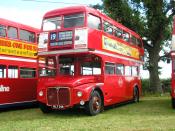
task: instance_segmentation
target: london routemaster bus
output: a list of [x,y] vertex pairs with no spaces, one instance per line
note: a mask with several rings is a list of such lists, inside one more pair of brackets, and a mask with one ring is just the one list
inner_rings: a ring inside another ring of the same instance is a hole
[[36,37],[40,30],[29,26],[18,23],[4,19],[0,18],[0,109],[3,109],[8,107],[17,106],[21,105],[20,106],[35,102],[36,102],[36,98],[37,74],[37,46]]
[[138,103],[141,92],[140,65],[143,64],[143,59],[144,51],[142,41],[139,35],[133,31],[96,10],[92,8],[84,6],[76,6],[72,7],[69,7],[53,10],[44,14],[41,33],[39,39],[39,47],[41,51],[38,53],[39,73],[39,80],[37,88],[37,98],[40,108],[45,114],[53,110],[63,110],[67,108],[71,108],[77,106],[85,108],[90,115],[95,115],[101,112],[105,106],[132,100]]
[[174,17],[173,21],[173,25],[172,40],[172,46],[170,54],[172,61],[172,67],[171,82],[171,93],[172,103],[172,107],[175,108],[175,17]]

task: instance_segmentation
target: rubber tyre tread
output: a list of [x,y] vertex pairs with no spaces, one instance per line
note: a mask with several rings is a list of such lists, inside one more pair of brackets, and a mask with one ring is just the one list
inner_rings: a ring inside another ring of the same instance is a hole
[[[99,92],[97,91],[93,91],[91,94],[90,99],[86,104],[86,111],[88,115],[93,116],[97,115],[98,114],[102,111],[103,108],[102,99]],[[98,111],[94,111],[93,108],[93,103],[92,105],[93,99],[94,96],[98,96],[100,99],[100,109]]]

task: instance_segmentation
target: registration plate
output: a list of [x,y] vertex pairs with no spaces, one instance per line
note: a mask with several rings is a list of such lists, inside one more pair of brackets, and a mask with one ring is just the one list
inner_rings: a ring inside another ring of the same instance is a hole
[[63,109],[65,107],[62,105],[53,105],[52,108],[55,109]]

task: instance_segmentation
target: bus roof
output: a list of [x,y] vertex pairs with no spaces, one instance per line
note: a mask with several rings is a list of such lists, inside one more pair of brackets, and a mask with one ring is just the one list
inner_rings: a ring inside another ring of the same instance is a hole
[[5,26],[11,26],[16,27],[22,29],[29,30],[27,31],[32,31],[38,33],[40,32],[40,30],[36,28],[26,25],[16,22],[1,18],[0,19],[0,24],[4,25]]
[[53,10],[52,10],[48,12],[44,15],[44,18],[48,18],[61,15],[76,13],[81,12],[87,12],[93,14],[102,18],[105,20],[106,20],[112,24],[117,26],[122,29],[132,34],[137,37],[140,37],[137,33],[131,30],[120,23],[117,22],[104,14],[97,10],[93,8],[86,6],[73,6],[69,7],[66,7]]

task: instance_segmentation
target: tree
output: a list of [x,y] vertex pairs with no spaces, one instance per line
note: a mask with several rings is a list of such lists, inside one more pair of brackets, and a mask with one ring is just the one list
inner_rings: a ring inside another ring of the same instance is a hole
[[161,84],[159,77],[159,68],[158,64],[160,60],[164,60],[163,56],[167,56],[166,55],[165,51],[162,57],[161,55],[160,57],[160,51],[163,51],[163,46],[166,45],[168,40],[170,40],[171,36],[171,27],[172,17],[175,13],[175,1],[173,0],[103,0],[103,5],[101,6],[98,5],[96,8],[100,8],[100,9],[104,8],[105,13],[114,19],[131,29],[135,31],[139,34],[144,38],[144,46],[147,53],[147,57],[145,63],[150,75],[150,86],[153,92],[160,92],[162,91]]

